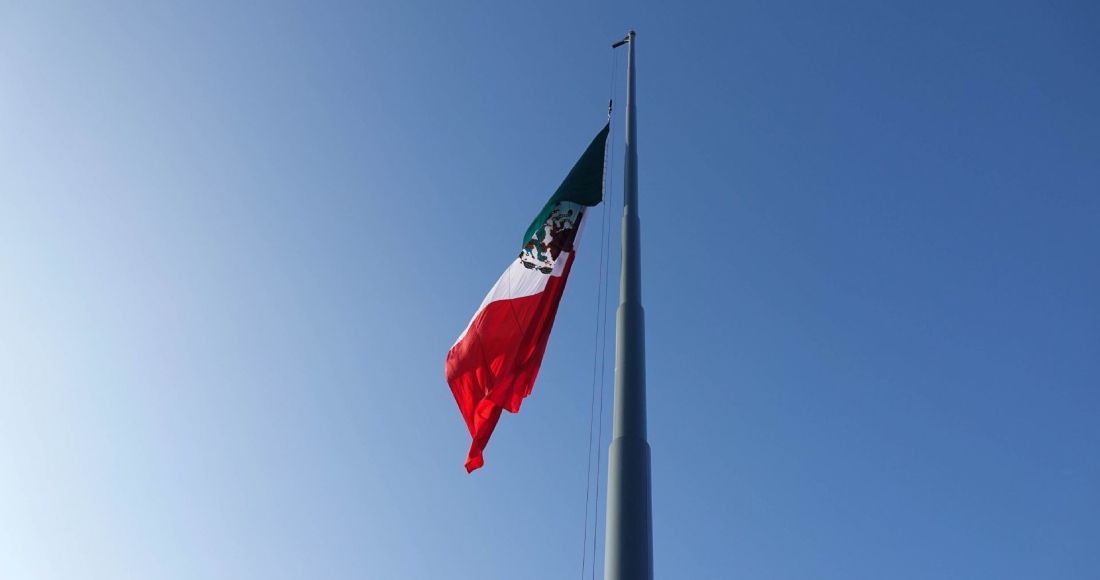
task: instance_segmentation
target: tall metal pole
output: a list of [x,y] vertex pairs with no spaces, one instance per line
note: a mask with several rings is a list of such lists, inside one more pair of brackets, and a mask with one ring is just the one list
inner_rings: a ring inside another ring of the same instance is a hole
[[647,441],[644,312],[641,302],[640,222],[638,209],[635,74],[635,33],[632,29],[625,40],[628,44],[624,186],[624,210],[622,222],[622,247],[620,297],[616,320],[615,392],[613,434],[609,452],[605,556],[605,580],[651,580],[653,575],[650,467],[650,448]]

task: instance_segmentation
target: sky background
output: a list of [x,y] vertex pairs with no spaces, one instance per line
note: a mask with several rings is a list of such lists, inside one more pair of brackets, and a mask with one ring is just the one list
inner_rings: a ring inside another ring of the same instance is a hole
[[[581,575],[599,256],[598,220],[590,222],[535,389],[520,414],[503,416],[479,472],[462,469],[470,438],[442,374],[445,354],[517,249],[523,232],[604,121],[610,90],[623,103],[625,50],[613,83],[611,43],[637,28],[640,178],[656,574],[658,578],[848,579],[1095,579],[1100,564],[1100,4],[1093,2],[612,2],[249,2],[196,0],[191,2],[0,2],[0,579],[562,579]],[[611,423],[610,379],[604,407],[604,461]],[[622,156],[621,108],[613,124],[614,155]],[[614,213],[620,210],[622,176],[613,175]],[[596,577],[602,572],[602,499],[598,537]],[[616,292],[618,250],[611,249],[612,293]]]

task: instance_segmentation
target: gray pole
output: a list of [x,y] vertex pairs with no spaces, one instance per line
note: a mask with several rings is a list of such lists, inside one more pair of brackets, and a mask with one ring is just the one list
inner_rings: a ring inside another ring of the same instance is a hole
[[609,452],[605,554],[605,580],[649,580],[653,579],[650,467],[650,448],[647,442],[644,315],[641,299],[640,224],[638,209],[635,79],[635,34],[632,29],[627,37],[628,53],[624,187],[624,210],[622,222],[622,250],[620,300],[616,320],[615,394],[613,436]]

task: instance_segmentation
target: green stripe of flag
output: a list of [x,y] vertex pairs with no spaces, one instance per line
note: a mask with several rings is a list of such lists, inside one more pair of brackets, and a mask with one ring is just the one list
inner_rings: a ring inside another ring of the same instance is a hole
[[560,202],[566,201],[585,206],[596,206],[602,199],[603,173],[606,141],[609,131],[609,123],[600,132],[591,143],[554,194],[531,224],[524,237],[521,247],[526,244],[545,223],[556,205]]

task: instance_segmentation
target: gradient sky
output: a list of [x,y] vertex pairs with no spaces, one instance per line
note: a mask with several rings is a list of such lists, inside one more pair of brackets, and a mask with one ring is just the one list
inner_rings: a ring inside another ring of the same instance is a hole
[[[0,3],[0,579],[562,579],[581,575],[599,245],[598,222],[590,222],[536,388],[519,415],[503,417],[479,472],[464,473],[469,436],[443,377],[444,355],[517,249],[521,234],[602,124],[611,86],[622,103],[624,52],[613,84],[611,42],[638,30],[639,147],[656,571],[658,578],[849,579],[1096,579],[1100,558],[1100,5],[1094,2],[579,2],[4,2]],[[622,155],[621,109],[612,127],[616,156]],[[608,382],[603,447],[611,427]],[[602,570],[602,502],[596,560]]]

